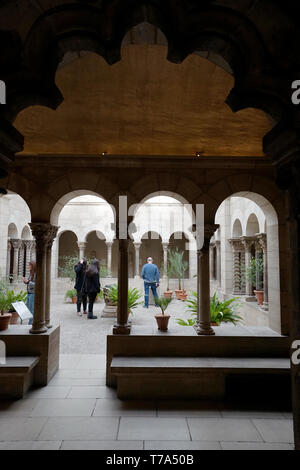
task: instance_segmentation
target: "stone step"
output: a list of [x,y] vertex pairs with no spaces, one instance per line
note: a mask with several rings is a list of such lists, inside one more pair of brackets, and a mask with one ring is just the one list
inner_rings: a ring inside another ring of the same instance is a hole
[[290,361],[286,358],[223,357],[142,357],[125,356],[113,358],[110,365],[110,372],[116,378],[117,392],[119,399],[180,399],[184,398],[195,399],[208,398],[225,399],[228,385],[234,383],[236,388],[249,382],[249,389],[254,388],[264,390],[270,385],[271,390],[278,385],[278,391],[281,386],[288,387],[290,371]]
[[13,399],[17,399],[22,398],[32,385],[34,381],[34,371],[39,362],[40,358],[37,356],[32,356],[22,357],[12,356],[6,358],[6,364],[0,364],[0,398]]

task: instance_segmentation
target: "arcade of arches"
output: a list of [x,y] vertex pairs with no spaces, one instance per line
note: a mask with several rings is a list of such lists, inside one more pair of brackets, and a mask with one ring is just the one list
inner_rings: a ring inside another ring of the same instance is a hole
[[[36,259],[37,268],[34,322],[18,340],[10,331],[6,336],[9,355],[32,354],[38,344],[47,344],[47,358],[43,357],[38,367],[37,384],[46,385],[57,371],[59,352],[59,327],[51,324],[50,292],[62,281],[58,275],[62,256],[74,254],[99,257],[119,284],[117,319],[107,340],[107,385],[117,386],[110,367],[112,357],[124,354],[124,343],[132,355],[142,355],[134,325],[128,322],[128,283],[137,283],[141,265],[148,253],[158,260],[163,279],[168,247],[185,247],[185,258],[189,264],[185,284],[198,292],[197,321],[188,345],[185,337],[147,335],[149,348],[157,341],[164,352],[171,350],[177,355],[189,355],[188,348],[208,347],[211,352],[215,343],[221,344],[218,355],[242,355],[240,348],[252,357],[258,357],[254,337],[247,344],[239,339],[219,337],[211,325],[209,307],[210,294],[216,290],[225,298],[234,294],[242,297],[245,320],[250,324],[265,325],[278,334],[273,343],[265,336],[260,351],[263,357],[288,357],[293,340],[300,338],[299,293],[299,193],[300,181],[299,158],[299,108],[293,106],[290,99],[291,77],[296,80],[300,57],[294,45],[299,43],[299,28],[295,21],[299,12],[288,0],[281,7],[278,2],[209,1],[204,9],[201,2],[183,0],[162,2],[148,1],[67,2],[51,0],[42,8],[31,2],[25,8],[15,0],[0,5],[0,79],[6,82],[8,104],[0,106],[0,225],[0,271],[15,284],[25,274],[29,259]],[[253,257],[263,260],[264,303],[259,309],[253,301],[252,288],[242,273]],[[179,223],[185,204],[190,204],[195,215],[197,205],[204,205],[204,242],[199,248],[193,236],[194,219],[185,231]],[[291,363],[295,447],[300,449],[300,365]],[[122,196],[126,196],[129,213],[124,237],[124,223],[120,221]],[[133,221],[135,227],[132,238],[127,235]],[[166,230],[168,219],[172,229]]]

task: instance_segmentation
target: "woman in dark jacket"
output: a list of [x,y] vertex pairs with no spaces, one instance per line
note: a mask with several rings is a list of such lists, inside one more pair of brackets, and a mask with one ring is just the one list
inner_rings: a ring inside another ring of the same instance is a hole
[[83,306],[83,313],[87,315],[86,307],[87,309],[87,296],[84,290],[84,286],[86,275],[87,265],[87,261],[86,259],[82,259],[75,265],[74,269],[76,274],[76,279],[74,288],[76,289],[77,293],[77,314],[82,317],[81,310],[81,302]]
[[97,295],[100,291],[100,278],[99,274],[100,268],[98,259],[93,259],[90,264],[86,272],[86,276],[84,289],[88,297],[89,302],[88,309],[88,314],[87,319],[97,319],[97,316],[93,316],[93,306],[96,299]]

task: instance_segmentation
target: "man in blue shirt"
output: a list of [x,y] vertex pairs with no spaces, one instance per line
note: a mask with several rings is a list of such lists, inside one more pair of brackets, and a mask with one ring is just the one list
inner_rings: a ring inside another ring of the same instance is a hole
[[149,304],[149,288],[151,288],[153,295],[155,299],[158,298],[157,292],[156,289],[159,285],[159,272],[157,266],[153,263],[153,259],[151,257],[147,258],[147,262],[148,263],[143,266],[141,276],[144,280],[145,300],[144,308],[148,308]]

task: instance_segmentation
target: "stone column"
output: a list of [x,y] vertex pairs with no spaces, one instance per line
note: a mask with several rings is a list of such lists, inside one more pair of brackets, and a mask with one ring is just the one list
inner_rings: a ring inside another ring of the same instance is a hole
[[6,277],[8,278],[10,274],[10,269],[11,255],[11,251],[12,245],[10,241],[8,239],[7,246],[7,258],[6,273]]
[[221,286],[221,244],[219,240],[216,240],[215,245],[216,243],[216,274],[217,284],[220,288]]
[[258,236],[259,242],[261,246],[263,251],[264,269],[263,279],[264,291],[264,301],[262,306],[261,307],[262,309],[267,311],[269,309],[268,302],[268,266],[267,245],[267,241],[266,234],[259,234]]
[[123,335],[130,334],[131,327],[128,321],[128,230],[127,232],[127,239],[120,238],[120,229],[119,224],[116,224],[116,233],[118,244],[118,295],[117,318],[117,324],[114,325],[113,330],[113,334],[121,334]]
[[45,300],[45,323],[47,328],[50,329],[52,326],[50,322],[51,290],[51,268],[52,248],[53,242],[56,236],[59,227],[55,226],[49,224],[49,228],[47,237],[46,256],[46,277]]
[[78,240],[77,244],[79,249],[79,259],[80,259],[84,258],[85,254],[85,250],[87,243],[88,242],[79,242]]
[[[255,243],[255,258],[257,263],[261,260],[261,256],[263,252],[261,244],[259,240],[257,239]],[[262,282],[261,275],[257,269],[256,274],[256,290],[262,290]]]
[[234,238],[227,240],[232,244],[233,262],[233,292],[232,290],[233,295],[240,295],[245,293],[245,283],[244,278],[241,267],[245,262],[245,255],[243,246],[240,238]]
[[210,313],[210,281],[209,276],[210,272],[209,263],[209,250],[210,240],[213,234],[218,227],[218,225],[212,224],[206,224],[204,228],[204,242],[202,247],[197,250],[197,294],[198,298],[197,313],[197,335],[214,335],[215,333],[211,326]]
[[18,239],[11,239],[11,243],[14,251],[13,266],[13,281],[16,282],[18,278],[19,259],[19,251],[22,244],[22,241]]
[[254,239],[249,237],[243,237],[242,236],[241,241],[244,247],[245,253],[245,290],[246,296],[253,297],[253,287],[250,281],[248,281],[247,276],[247,270],[250,266],[251,260],[251,249],[253,245],[254,241]]
[[33,245],[33,241],[29,240],[25,240],[24,243],[26,247],[26,251],[25,268],[25,277],[27,277],[29,273],[29,263],[31,260],[31,252]]
[[36,261],[36,244],[35,240],[32,240],[30,252],[30,261]]
[[135,278],[138,279],[140,278],[140,274],[139,259],[139,255],[141,244],[140,242],[134,242],[135,252]]
[[45,223],[30,223],[31,230],[36,243],[36,275],[35,290],[34,313],[33,324],[30,333],[35,334],[40,334],[47,331],[45,316],[46,316],[46,294],[47,274],[46,270],[47,260],[47,252],[49,239],[49,235],[52,233],[53,227],[51,224]]
[[163,279],[166,280],[167,278],[167,274],[168,258],[168,254],[169,242],[164,242],[162,243],[163,251],[163,267],[164,265]]
[[108,241],[107,243],[106,241],[107,251],[107,262],[108,276],[106,277],[111,278],[112,276],[112,247],[113,243],[112,241]]
[[21,245],[19,251],[18,268],[18,278],[23,278],[24,272],[24,242],[25,241],[21,240]]
[[210,280],[214,280],[215,279],[214,266],[214,249],[215,243],[213,242],[211,242],[209,246],[209,254],[210,272]]

